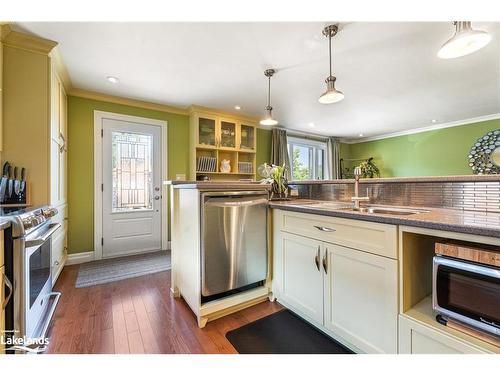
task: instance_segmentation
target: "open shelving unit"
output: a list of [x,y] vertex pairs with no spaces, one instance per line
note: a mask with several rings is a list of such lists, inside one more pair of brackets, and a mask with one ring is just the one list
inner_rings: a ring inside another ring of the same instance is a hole
[[[190,179],[194,180],[198,177],[203,175],[207,176],[212,180],[226,180],[231,181],[243,179],[255,180],[256,170],[256,154],[257,150],[256,137],[256,120],[217,111],[193,105],[190,109]],[[230,172],[221,171],[222,160],[229,160]],[[199,159],[204,157],[212,159],[213,163],[199,163]],[[205,169],[199,169],[200,165],[205,165]]]

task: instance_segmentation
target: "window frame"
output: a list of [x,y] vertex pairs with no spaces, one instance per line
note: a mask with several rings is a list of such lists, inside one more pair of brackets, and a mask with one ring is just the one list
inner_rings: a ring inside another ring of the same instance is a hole
[[[289,156],[291,171],[292,181],[293,179],[293,147],[296,146],[303,147],[312,148],[312,151],[309,156],[310,161],[309,166],[311,172],[311,180],[324,180],[326,173],[327,142],[325,141],[311,139],[307,138],[303,138],[299,136],[287,136],[287,147]],[[317,177],[320,175],[318,160],[318,150],[323,150],[323,156],[321,165],[322,173],[322,178]]]

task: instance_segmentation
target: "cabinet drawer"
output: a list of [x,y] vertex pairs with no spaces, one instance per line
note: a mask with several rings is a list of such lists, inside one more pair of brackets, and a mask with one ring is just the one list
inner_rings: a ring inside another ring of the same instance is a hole
[[397,227],[393,225],[368,222],[356,220],[324,216],[283,211],[280,225],[282,230],[288,232],[302,235],[322,241],[333,243],[392,258],[397,260]]
[[455,338],[441,332],[418,322],[400,315],[399,318],[399,354],[462,354],[466,353],[477,354],[489,353],[456,338]]

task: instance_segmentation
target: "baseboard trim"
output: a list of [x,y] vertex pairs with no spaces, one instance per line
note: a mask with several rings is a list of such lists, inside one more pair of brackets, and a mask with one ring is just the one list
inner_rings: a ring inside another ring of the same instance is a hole
[[88,252],[84,252],[72,254],[68,254],[67,259],[65,265],[72,265],[84,263],[95,260],[94,259],[94,254],[93,250]]

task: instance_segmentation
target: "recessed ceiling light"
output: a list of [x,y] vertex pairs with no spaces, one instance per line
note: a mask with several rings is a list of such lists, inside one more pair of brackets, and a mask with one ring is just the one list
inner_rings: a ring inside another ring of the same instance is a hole
[[112,76],[108,76],[107,79],[110,82],[115,84],[119,82],[119,79],[116,77]]
[[364,135],[365,134],[361,133],[360,132],[359,137],[363,137]]
[[432,119],[431,121],[432,123],[436,123],[438,121],[436,119]]
[[236,110],[241,110],[241,106],[237,105],[235,105],[234,108]]
[[312,128],[316,127],[314,126],[316,125],[312,122],[308,123],[308,126]]

